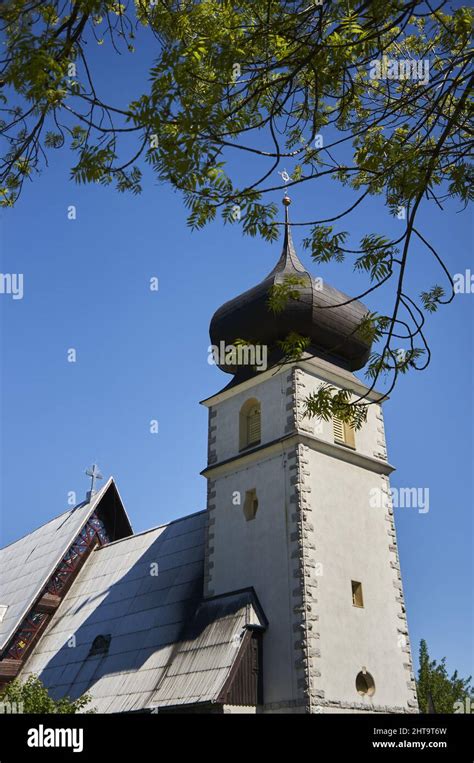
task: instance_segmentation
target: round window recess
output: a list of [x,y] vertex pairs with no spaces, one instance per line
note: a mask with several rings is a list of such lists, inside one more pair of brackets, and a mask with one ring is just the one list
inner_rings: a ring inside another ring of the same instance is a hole
[[356,689],[359,694],[363,696],[373,696],[375,692],[375,683],[373,678],[370,673],[366,671],[362,671],[357,674],[356,680]]

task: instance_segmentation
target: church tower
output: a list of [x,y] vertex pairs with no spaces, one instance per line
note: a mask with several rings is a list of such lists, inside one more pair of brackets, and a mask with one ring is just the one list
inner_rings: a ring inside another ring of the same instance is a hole
[[[274,269],[261,283],[222,306],[212,318],[210,332],[212,345],[219,349],[241,337],[269,348],[268,368],[259,371],[219,355],[218,366],[234,375],[227,387],[203,402],[209,412],[208,466],[204,471],[208,484],[204,597],[206,598],[253,586],[269,623],[263,639],[263,712],[418,712],[392,507],[390,503],[389,476],[393,469],[387,459],[382,409],[378,392],[369,392],[368,419],[356,433],[340,420],[322,421],[305,416],[305,399],[323,384],[352,390],[353,400],[367,392],[366,386],[352,373],[366,364],[371,346],[358,337],[356,329],[368,309],[307,272],[295,253],[288,216],[289,198],[285,197],[285,228],[282,254]],[[283,364],[273,348],[292,331],[311,339],[310,350],[297,361]],[[298,299],[290,298],[283,311],[275,316],[268,310],[268,296],[273,285],[284,282],[289,275],[298,277]]]

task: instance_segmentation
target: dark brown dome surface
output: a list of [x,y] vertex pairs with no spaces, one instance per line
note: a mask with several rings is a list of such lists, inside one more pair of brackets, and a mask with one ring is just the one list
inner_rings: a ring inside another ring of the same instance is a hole
[[[221,342],[231,346],[236,339],[244,339],[253,344],[267,345],[270,349],[293,332],[310,338],[312,349],[323,354],[352,371],[362,368],[368,360],[371,344],[357,336],[357,328],[369,310],[360,301],[350,301],[351,298],[323,281],[314,278],[307,272],[297,256],[293,244],[288,216],[288,197],[283,200],[285,204],[285,235],[282,254],[275,267],[262,282],[221,306],[215,313],[210,323],[210,338],[213,345],[219,346]],[[296,276],[302,279],[306,284],[294,287],[299,291],[299,299],[288,299],[284,310],[276,315],[269,309],[268,300],[272,286],[284,282],[287,276]],[[218,364],[222,370],[229,373],[238,373],[239,367],[226,364]]]

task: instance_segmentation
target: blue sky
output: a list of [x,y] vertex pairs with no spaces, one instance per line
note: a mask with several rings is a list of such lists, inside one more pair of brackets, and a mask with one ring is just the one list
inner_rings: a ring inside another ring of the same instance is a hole
[[[180,195],[148,176],[142,196],[134,197],[97,186],[77,186],[69,181],[70,154],[50,154],[50,168],[28,185],[17,207],[0,213],[1,272],[24,273],[26,293],[21,301],[1,295],[2,329],[2,543],[10,542],[67,509],[67,492],[75,491],[79,502],[89,487],[83,470],[97,460],[105,477],[114,474],[136,532],[205,507],[205,480],[200,475],[206,460],[207,414],[198,402],[224,386],[230,378],[207,363],[208,325],[215,308],[263,278],[276,262],[281,246],[242,236],[239,227],[215,223],[200,232],[190,233]],[[430,488],[430,512],[421,515],[414,509],[396,509],[396,519],[412,646],[416,654],[419,638],[426,638],[434,658],[448,657],[448,667],[469,675],[472,665],[472,319],[474,294],[463,294],[428,320],[427,334],[434,357],[428,371],[403,377],[384,409],[390,461],[397,467],[392,486]],[[435,207],[421,211],[421,225],[455,274],[469,268],[472,248],[472,217],[449,204],[443,214]],[[349,195],[330,180],[318,187],[306,184],[291,191],[293,221],[327,217],[344,207]],[[134,96],[133,87],[143,79],[150,49],[142,54],[117,60],[105,58],[99,77],[112,98]],[[401,222],[390,218],[378,199],[349,216],[341,227],[349,231],[354,244],[363,233],[401,234]],[[310,270],[352,295],[367,283],[347,265],[329,265],[318,271],[302,248],[302,228],[293,233],[299,255]],[[416,243],[407,278],[414,294],[441,281],[425,249]],[[390,308],[390,295],[386,291],[368,301],[370,307],[381,312]],[[159,292],[149,292],[149,278],[159,277]],[[151,418],[159,421],[159,435],[148,432]],[[67,220],[68,205],[77,207],[77,220]],[[68,348],[77,350],[77,363],[67,363]],[[239,155],[242,170],[255,171]],[[280,203],[281,191],[271,198]]]

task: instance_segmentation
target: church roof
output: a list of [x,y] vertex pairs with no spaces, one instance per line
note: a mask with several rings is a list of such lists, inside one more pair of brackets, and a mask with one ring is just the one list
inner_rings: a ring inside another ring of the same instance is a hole
[[99,712],[129,712],[199,702],[216,701],[240,652],[241,636],[245,628],[265,627],[265,620],[254,594],[248,591],[202,601],[206,512],[199,512],[162,526],[97,548],[91,553],[20,674],[23,681],[31,674],[38,674],[55,699],[67,695],[76,698],[88,691],[92,696],[91,706]]
[[[64,599],[58,612],[45,632],[21,674],[24,679],[31,673],[37,673],[56,699],[65,695],[77,697],[88,691],[93,695],[93,706],[100,712],[119,712],[139,710],[147,706],[168,663],[187,619],[191,616],[202,595],[205,513],[202,512],[98,548],[90,556]],[[111,637],[106,654],[89,655],[92,645],[97,636]],[[70,635],[74,636],[74,647],[70,646]]]
[[75,507],[53,519],[26,536],[0,550],[0,567],[1,571],[0,592],[0,605],[8,607],[0,624],[0,651],[4,649],[7,643],[41,591],[77,535],[86,523],[103,496],[113,482],[109,480],[90,500]]

